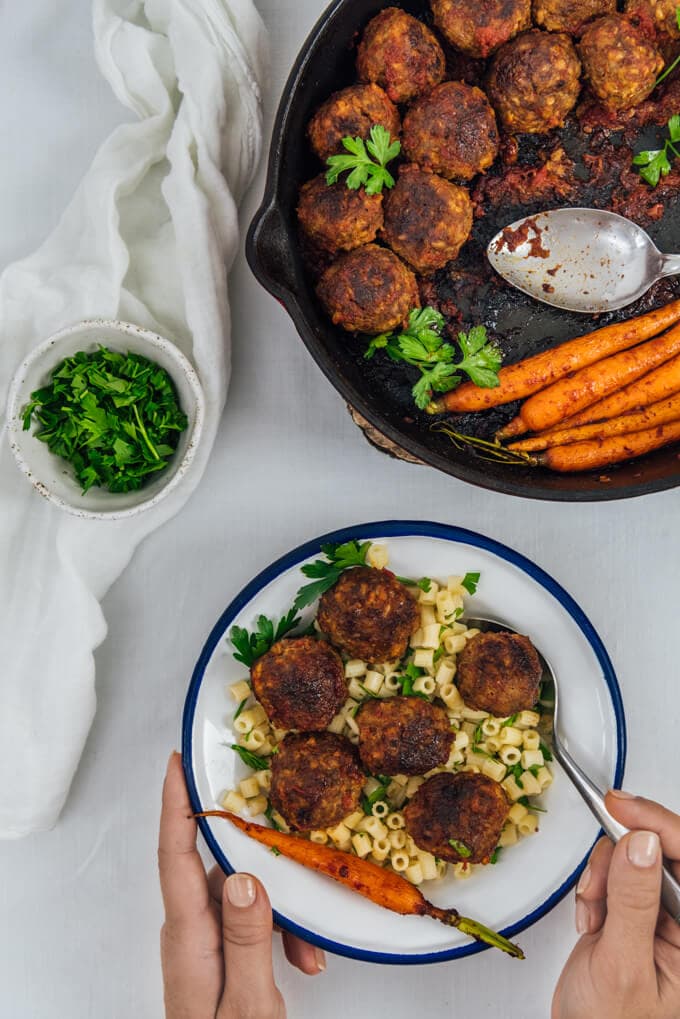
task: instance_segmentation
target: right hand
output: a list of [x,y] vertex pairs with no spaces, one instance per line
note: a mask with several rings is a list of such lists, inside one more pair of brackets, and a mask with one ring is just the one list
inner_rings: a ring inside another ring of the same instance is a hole
[[605,801],[612,816],[632,830],[615,846],[605,837],[597,843],[576,889],[576,925],[581,936],[565,966],[555,991],[551,1019],[675,1019],[680,1015],[680,926],[660,906],[662,852],[676,877],[680,879],[680,818],[655,802],[616,791],[609,791]]

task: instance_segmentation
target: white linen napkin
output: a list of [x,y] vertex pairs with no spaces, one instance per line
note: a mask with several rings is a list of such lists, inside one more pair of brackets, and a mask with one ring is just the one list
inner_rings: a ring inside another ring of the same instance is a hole
[[207,409],[203,437],[191,468],[175,492],[151,510],[121,521],[84,521],[66,514],[42,499],[16,470],[4,432],[0,449],[0,837],[17,837],[54,826],[65,799],[95,711],[93,650],[104,638],[107,627],[98,601],[127,564],[139,541],[177,512],[199,482],[211,450],[225,398],[230,370],[229,312],[226,276],[238,246],[237,202],[253,176],[261,150],[260,78],[265,62],[265,30],[251,0],[94,0],[94,34],[98,64],[120,101],[136,113],[139,121],[119,126],[103,144],[55,231],[33,255],[8,267],[0,278],[0,413],[4,414],[9,378],[30,349],[59,328],[90,317],[124,319],[152,329],[175,341],[195,364],[205,390]]

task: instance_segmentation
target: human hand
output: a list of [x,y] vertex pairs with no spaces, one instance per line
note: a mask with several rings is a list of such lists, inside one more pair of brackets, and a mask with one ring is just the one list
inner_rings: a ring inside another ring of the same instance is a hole
[[551,1016],[556,1019],[676,1019],[680,1014],[680,927],[660,906],[662,852],[670,864],[676,878],[680,878],[680,818],[655,802],[618,791],[609,791],[606,800],[607,808],[614,817],[632,831],[615,846],[605,837],[598,842],[576,889],[576,926],[581,936],[563,970],[554,995]]
[[[196,847],[197,828],[186,788],[179,753],[170,756],[164,787],[158,850],[160,879],[165,911],[165,921],[161,933],[161,952],[165,997],[166,1019],[239,1019],[246,1016],[258,1019],[285,1019],[285,1003],[274,981],[272,962],[272,917],[270,901],[264,888],[256,878],[246,874],[234,874],[227,878],[217,866],[206,874]],[[324,952],[284,932],[283,941],[287,960],[309,976],[325,969]]]

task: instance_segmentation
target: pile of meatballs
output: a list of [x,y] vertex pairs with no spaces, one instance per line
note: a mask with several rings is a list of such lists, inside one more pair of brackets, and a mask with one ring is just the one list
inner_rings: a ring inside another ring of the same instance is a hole
[[[253,691],[273,726],[287,731],[271,761],[270,805],[281,815],[292,831],[305,832],[333,827],[359,808],[366,776],[422,776],[448,762],[455,736],[445,709],[421,697],[400,695],[363,701],[355,718],[360,733],[357,746],[326,729],[348,697],[343,658],[360,658],[373,664],[401,661],[408,651],[410,638],[419,625],[420,611],[410,591],[389,571],[359,566],[345,571],[320,600],[317,621],[323,637],[300,636],[281,639],[252,666],[251,679]],[[407,829],[418,848],[450,863],[487,863],[494,851],[511,805],[501,784],[479,772],[440,772],[425,780],[403,810]],[[528,637],[507,633],[478,633],[458,656],[457,685],[466,705],[503,717],[533,707],[537,701],[542,670],[538,656]],[[464,856],[453,846],[463,844]]]
[[[406,325],[410,311],[420,306],[418,276],[427,276],[454,260],[470,235],[475,211],[467,186],[496,162],[502,135],[542,134],[564,125],[585,84],[593,98],[612,111],[628,110],[650,96],[667,54],[677,48],[676,0],[626,0],[626,12],[619,12],[613,0],[430,0],[432,20],[441,38],[423,22],[396,7],[386,7],[366,25],[357,47],[357,83],[332,94],[315,113],[306,129],[311,147],[321,163],[343,151],[343,137],[367,139],[373,125],[380,125],[402,144],[394,188],[375,195],[347,188],[343,178],[328,186],[323,172],[301,187],[297,214],[304,241],[316,264],[327,266],[317,284],[317,294],[332,322],[348,331],[375,335]],[[448,77],[446,55],[484,60],[484,90]]]

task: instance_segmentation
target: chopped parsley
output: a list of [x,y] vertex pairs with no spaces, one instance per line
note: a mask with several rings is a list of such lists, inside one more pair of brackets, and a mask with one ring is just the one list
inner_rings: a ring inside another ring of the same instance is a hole
[[546,762],[550,762],[553,761],[553,755],[551,751],[543,741],[539,741],[539,748],[541,751]]
[[267,808],[264,812],[264,815],[267,819],[272,827],[278,831],[282,831],[281,827],[273,817],[273,808],[271,802],[268,802]]
[[387,788],[390,783],[389,777],[383,776],[378,776],[377,779],[381,784],[368,796],[364,795],[361,796],[361,805],[363,810],[366,815],[372,815],[372,809],[375,804],[385,799]]
[[412,663],[409,663],[404,670],[404,674],[399,679],[401,696],[417,696],[423,699],[429,700],[426,694],[420,691],[414,691],[413,686],[415,681],[419,678],[424,675],[424,670],[416,666]]
[[51,452],[71,464],[84,494],[95,485],[116,494],[138,490],[169,464],[188,421],[179,404],[175,387],[168,373],[156,363],[138,354],[117,352],[101,346],[93,352],[80,351],[66,358],[55,368],[47,385],[33,392],[23,412],[23,428],[28,431],[33,418],[39,424],[34,436],[46,444]]
[[455,839],[449,839],[449,844],[459,856],[463,857],[465,859],[469,858],[472,854],[472,850],[465,845],[462,841]]
[[427,593],[431,590],[431,579],[426,577],[419,580],[416,580],[400,576],[397,576],[396,579],[406,586],[413,586],[417,587],[424,592]]
[[[458,348],[444,340],[442,334],[445,323],[444,316],[431,306],[413,309],[409,315],[408,326],[403,331],[384,333],[371,340],[364,354],[365,359],[371,359],[380,348],[395,362],[403,362],[418,368],[422,375],[412,388],[412,394],[417,407],[423,411],[430,402],[434,392],[445,393],[457,387],[462,380],[462,373],[466,373],[474,384],[486,388],[499,386],[498,374],[501,364],[501,355],[497,346],[488,340],[485,326],[474,326],[467,333],[459,332],[457,340]],[[462,360],[454,362],[461,354]]]
[[467,590],[470,595],[475,595],[480,578],[480,572],[467,572],[460,584]]
[[265,770],[269,768],[269,764],[266,759],[239,745],[231,743],[230,748],[236,752],[246,766],[254,770]]
[[301,587],[294,601],[294,610],[299,610],[311,604],[326,591],[335,584],[344,570],[357,566],[366,565],[366,556],[371,544],[370,540],[360,543],[354,540],[341,544],[325,544],[320,547],[326,559],[319,559],[302,567],[302,573],[307,577],[312,578],[312,582]]
[[518,717],[518,713],[514,713],[502,722],[501,728],[505,727],[512,726]]
[[270,847],[270,850],[273,855],[278,857],[278,856],[282,855],[280,850],[275,846],[271,846],[273,847]]
[[502,851],[502,847],[497,846],[491,856],[489,862],[490,864],[495,865],[498,861],[500,857]]
[[380,194],[385,186],[390,190],[396,183],[386,165],[400,154],[401,148],[400,141],[392,139],[389,131],[381,125],[372,125],[369,137],[366,141],[358,137],[345,136],[341,141],[346,153],[330,156],[327,160],[326,184],[330,185],[337,182],[341,173],[348,172],[345,182],[348,188],[356,190],[363,185],[367,195]]
[[275,626],[272,620],[262,614],[258,617],[255,631],[251,633],[239,626],[233,626],[230,631],[229,637],[236,650],[233,655],[235,659],[250,668],[255,660],[270,650],[271,646],[294,628],[300,622],[300,618],[296,613],[294,606]]
[[245,697],[239,704],[233,716],[233,720],[235,720],[239,717],[245,706],[249,698],[250,697]]

